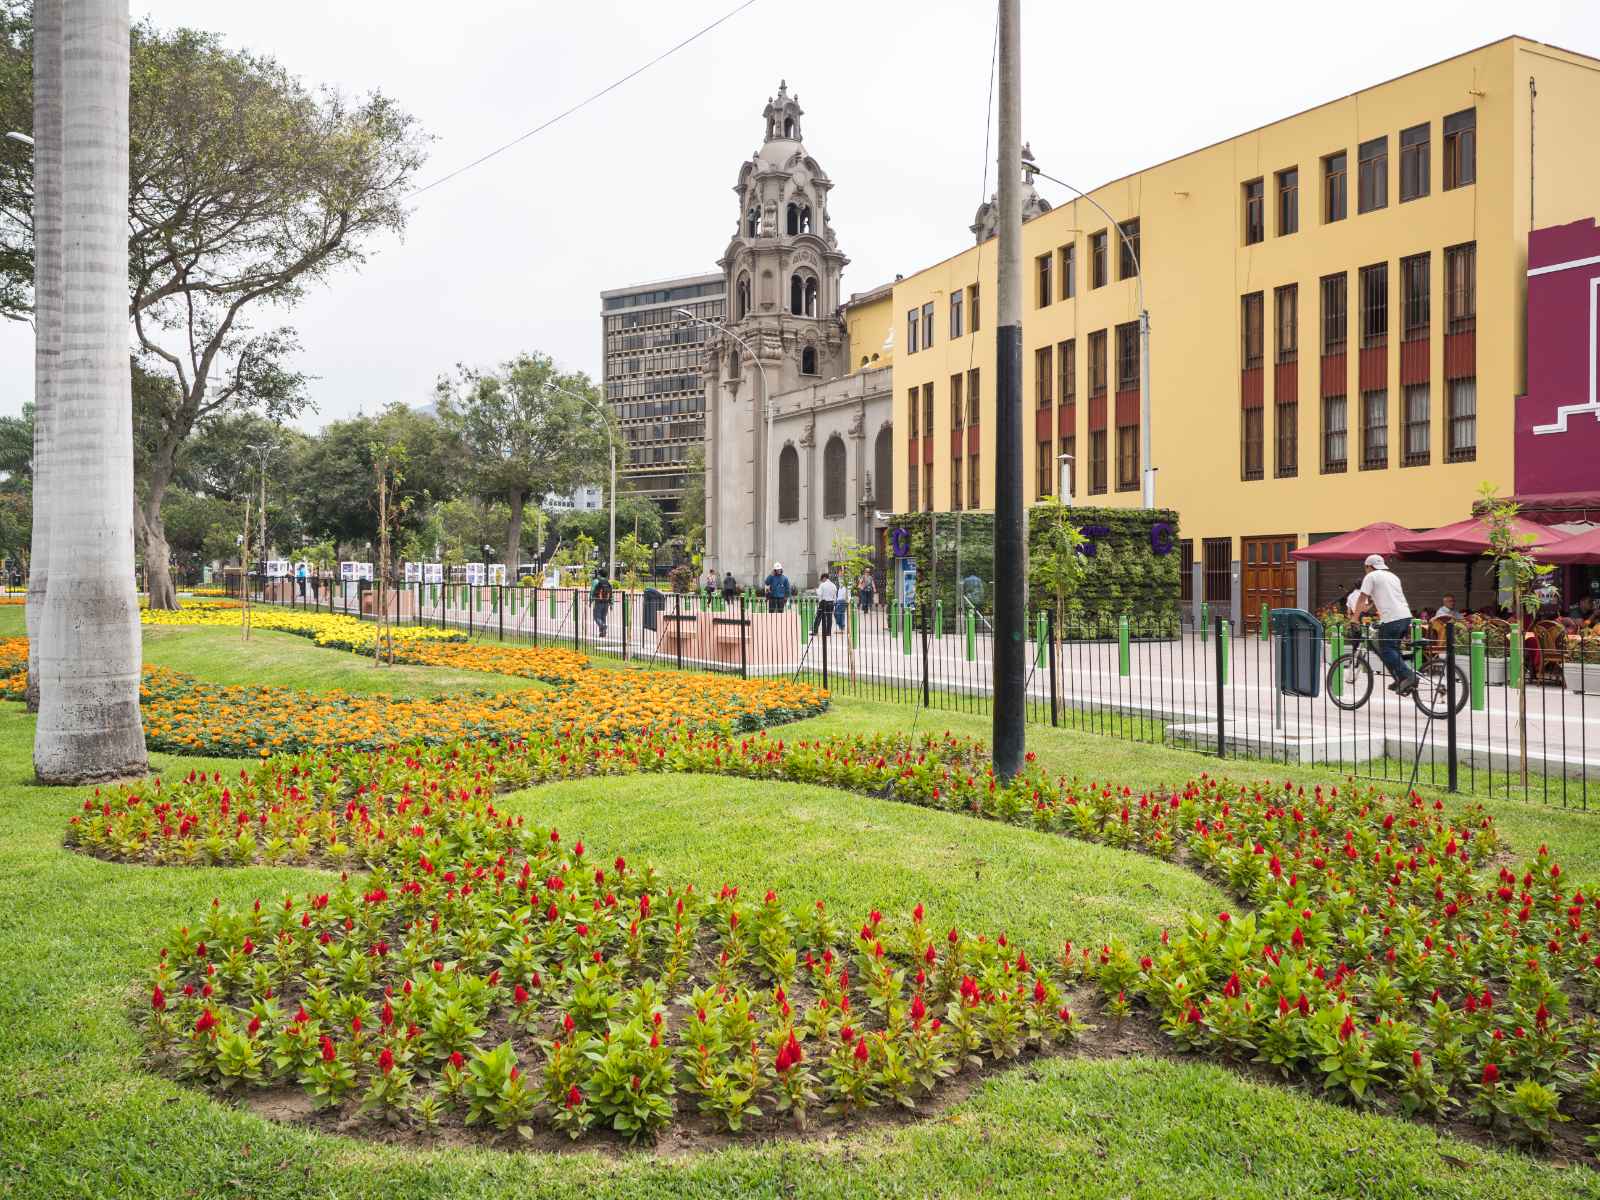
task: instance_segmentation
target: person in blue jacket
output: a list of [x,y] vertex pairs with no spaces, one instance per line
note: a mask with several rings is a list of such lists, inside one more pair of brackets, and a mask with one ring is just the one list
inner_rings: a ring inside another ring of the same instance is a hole
[[763,587],[768,599],[768,611],[772,613],[783,612],[792,590],[791,580],[783,573],[781,562],[774,562],[772,571],[763,582]]

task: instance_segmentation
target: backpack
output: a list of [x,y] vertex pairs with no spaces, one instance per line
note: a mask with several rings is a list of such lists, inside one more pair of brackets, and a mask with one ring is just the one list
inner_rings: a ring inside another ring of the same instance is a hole
[[609,603],[612,598],[612,589],[609,580],[600,580],[596,586],[593,595],[593,599],[598,602],[605,603]]

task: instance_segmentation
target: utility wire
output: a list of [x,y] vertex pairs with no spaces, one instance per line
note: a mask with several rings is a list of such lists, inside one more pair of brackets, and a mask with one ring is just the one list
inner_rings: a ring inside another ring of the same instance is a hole
[[439,186],[490,160],[551,127],[631,80],[702,37],[758,1],[745,0],[736,7],[670,48],[610,84],[530,130],[439,178],[408,193],[405,199],[411,199]]

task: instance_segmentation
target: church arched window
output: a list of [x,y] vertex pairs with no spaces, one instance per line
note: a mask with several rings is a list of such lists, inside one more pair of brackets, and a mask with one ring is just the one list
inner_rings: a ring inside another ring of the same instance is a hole
[[791,276],[790,291],[790,312],[794,315],[803,315],[804,309],[805,281],[801,275],[797,273]]
[[737,381],[740,376],[740,351],[736,348],[729,353],[728,368],[728,377],[730,381]]
[[827,441],[823,457],[823,512],[826,517],[843,517],[846,513],[846,449],[843,439],[836,434]]
[[786,230],[788,235],[793,236],[800,232],[800,206],[792,202],[787,205],[786,214]]
[[736,319],[742,319],[749,314],[751,306],[751,282],[748,273],[740,274],[736,287]]
[[791,522],[799,520],[799,467],[798,454],[793,444],[784,446],[779,455],[778,468],[778,518],[780,522]]
[[798,227],[797,233],[805,234],[813,232],[812,217],[811,210],[808,204],[800,207]]
[[800,362],[800,373],[806,375],[817,375],[817,353],[815,347],[809,345],[802,348]]
[[874,450],[874,492],[876,508],[885,511],[892,507],[894,500],[892,481],[893,447],[892,427],[886,423],[876,436]]
[[818,314],[818,283],[816,277],[807,277],[804,284],[803,301],[803,307],[804,315],[815,318]]
[[784,120],[784,138],[793,139],[796,135],[796,121],[791,117]]

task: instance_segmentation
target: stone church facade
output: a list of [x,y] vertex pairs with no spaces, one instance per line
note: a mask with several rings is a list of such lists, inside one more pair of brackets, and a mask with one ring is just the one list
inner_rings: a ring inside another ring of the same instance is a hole
[[719,574],[731,572],[741,584],[761,581],[777,560],[797,583],[810,586],[827,567],[836,533],[872,545],[878,540],[877,511],[891,508],[891,383],[888,365],[873,367],[877,348],[851,348],[846,317],[850,304],[886,301],[887,288],[845,300],[840,279],[848,260],[839,248],[826,206],[833,183],[802,143],[800,103],[783,84],[764,110],[763,146],[742,165],[734,190],[738,199],[737,226],[719,261],[729,298],[725,323],[707,340],[702,365],[707,410],[706,563]]

